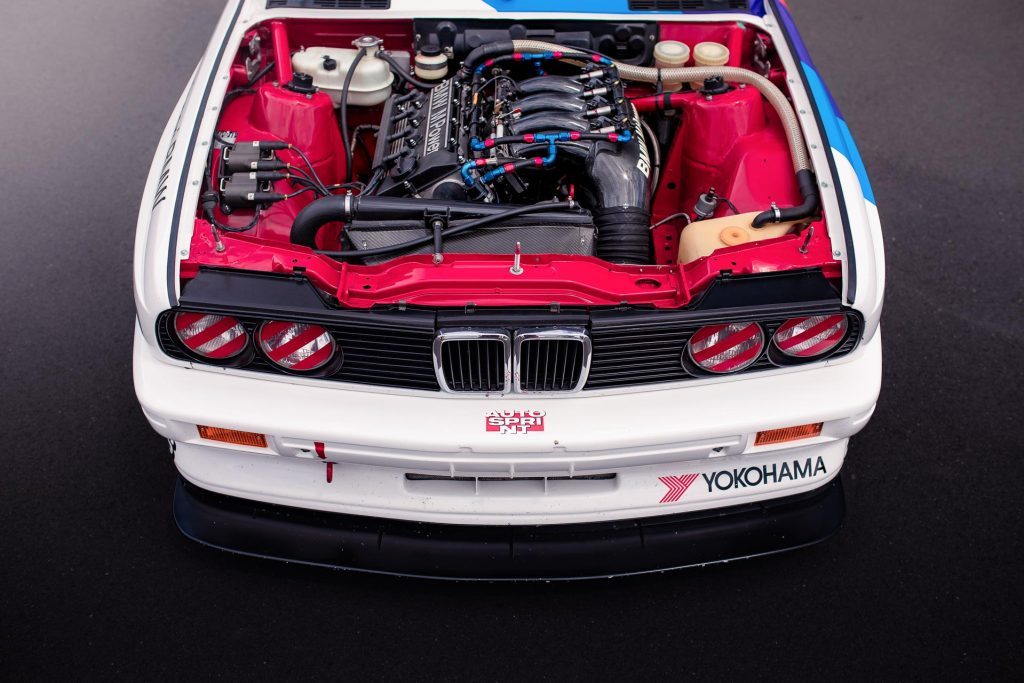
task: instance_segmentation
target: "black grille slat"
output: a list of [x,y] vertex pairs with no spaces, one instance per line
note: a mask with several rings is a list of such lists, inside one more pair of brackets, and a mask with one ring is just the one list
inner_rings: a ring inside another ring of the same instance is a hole
[[[688,339],[708,322],[691,323],[654,326],[650,325],[637,326],[626,332],[619,328],[603,331],[599,329],[592,331],[593,359],[585,389],[600,389],[682,381],[695,378],[683,367],[681,359]],[[831,356],[841,355],[850,351],[860,337],[860,319],[849,315],[850,329],[847,340]],[[765,331],[766,341],[790,316],[760,321]],[[765,354],[746,371],[775,367]]]
[[530,392],[556,392],[573,390],[580,380],[583,369],[583,340],[575,338],[558,338],[542,339],[526,339],[522,341],[519,352],[520,374],[520,390]]
[[504,342],[497,339],[450,339],[443,342],[441,346],[441,368],[448,390],[455,392],[501,392],[505,389],[504,352]]
[[[720,318],[703,316],[696,320],[669,319],[653,322],[650,317],[633,321],[625,317],[610,322],[594,313],[588,334],[592,352],[584,390],[620,388],[698,379],[684,368],[681,359],[687,340],[703,326]],[[384,322],[368,318],[364,321],[328,322],[322,318],[314,319],[332,334],[344,354],[344,362],[336,373],[322,380],[357,383],[365,385],[439,391],[438,372],[432,355],[436,332],[428,327],[404,328],[391,321]],[[518,361],[518,391],[571,391],[580,380],[585,348],[578,337],[522,339]],[[505,373],[505,342],[501,339],[460,339],[443,342],[442,348],[461,342],[467,346],[447,348],[440,358],[442,374],[453,391],[507,392]],[[752,313],[720,319],[760,321],[769,339],[784,321],[794,316],[830,312],[796,308],[764,319]],[[169,330],[165,313],[158,324],[159,343],[165,353],[179,360],[192,360]],[[848,337],[830,357],[842,356],[855,348],[862,334],[862,321],[858,315],[850,314]],[[243,369],[276,374],[282,372],[257,352]],[[774,368],[778,359],[769,359],[765,353],[746,372]],[[236,316],[252,335],[262,319],[249,315]],[[490,328],[505,335],[513,333],[517,327],[498,327]]]

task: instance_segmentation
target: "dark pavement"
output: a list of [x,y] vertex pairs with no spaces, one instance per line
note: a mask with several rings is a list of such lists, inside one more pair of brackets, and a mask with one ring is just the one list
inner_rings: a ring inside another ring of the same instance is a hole
[[160,131],[210,34],[221,0],[7,1],[0,16],[0,117],[2,321],[0,325],[0,671],[5,679],[310,677],[487,680],[516,678],[601,679],[985,678],[1019,673],[1022,649],[1022,369],[1024,365],[1021,210],[1024,91],[1020,86],[1022,8],[1010,0],[790,0],[811,52],[859,141],[883,215],[888,263],[884,386],[875,419],[852,444],[845,469],[849,511],[842,534],[820,546],[776,557],[654,576],[573,584],[467,585],[374,577],[239,558],[200,547],[177,534],[169,513],[174,471],[165,442],[148,428],[133,395],[131,258],[138,201]]

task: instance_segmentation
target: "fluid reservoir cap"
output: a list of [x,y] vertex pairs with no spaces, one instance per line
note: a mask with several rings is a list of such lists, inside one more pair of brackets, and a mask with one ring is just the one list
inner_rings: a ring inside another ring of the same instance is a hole
[[381,39],[375,36],[366,35],[354,40],[352,44],[357,48],[366,48],[369,54],[376,51],[370,49],[378,47],[383,43]]
[[748,232],[742,228],[737,226],[730,226],[723,229],[719,234],[719,238],[722,243],[728,246],[732,246],[742,244],[750,241],[750,236]]
[[337,69],[338,65],[337,61],[328,55],[323,55],[323,67],[325,71],[333,71]]
[[726,46],[719,43],[711,42],[703,42],[697,44],[694,48],[693,52],[695,64],[699,66],[721,66],[727,64],[729,59],[730,54],[729,50]]
[[419,53],[426,57],[435,57],[442,54],[442,49],[437,43],[426,43],[420,47]]
[[666,40],[655,43],[654,50],[654,54],[656,65],[661,68],[683,67],[690,58],[690,48],[685,44],[681,42],[672,40]]
[[307,94],[315,92],[315,88],[312,76],[308,74],[299,72],[294,72],[292,80],[287,86],[288,88],[296,92]]
[[705,79],[705,80],[699,93],[706,95],[717,95],[726,93],[731,89],[721,76],[716,76]]

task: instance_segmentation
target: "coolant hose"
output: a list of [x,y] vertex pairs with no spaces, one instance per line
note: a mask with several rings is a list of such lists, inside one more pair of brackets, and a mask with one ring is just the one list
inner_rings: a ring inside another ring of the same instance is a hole
[[[501,205],[419,198],[343,195],[332,195],[312,202],[304,207],[295,218],[290,233],[290,242],[316,249],[316,235],[324,225],[337,221],[349,221],[360,216],[371,216],[376,220],[395,220],[422,218],[426,214],[439,214],[455,219],[469,217],[486,217],[497,216],[496,221],[527,213],[538,213],[547,210],[562,211],[572,207],[566,202],[547,202],[529,205],[512,207]],[[445,236],[464,231],[460,230],[454,233],[445,232]]]
[[[710,77],[721,77],[727,81],[751,85],[758,89],[774,108],[782,121],[791,151],[795,171],[811,170],[804,140],[798,119],[785,95],[768,79],[754,72],[743,68],[723,66],[687,67],[659,69],[651,67],[644,67],[613,61],[622,80],[652,83],[666,83],[701,82]],[[530,40],[512,40],[513,51],[560,51],[573,52],[572,48],[542,41]],[[474,53],[484,47],[497,49],[503,43],[495,43],[476,49]],[[487,54],[477,57],[477,61],[484,56],[494,54],[496,50],[488,50]]]
[[813,216],[818,211],[819,199],[816,182],[812,172],[806,168],[797,172],[797,181],[804,200],[801,205],[787,208],[780,208],[774,207],[758,214],[751,223],[753,228],[760,228],[769,223],[777,223],[797,221]]

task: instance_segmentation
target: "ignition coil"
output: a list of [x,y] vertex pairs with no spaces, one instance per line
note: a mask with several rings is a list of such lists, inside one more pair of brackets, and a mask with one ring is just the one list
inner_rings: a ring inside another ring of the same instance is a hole
[[271,191],[273,180],[283,178],[284,174],[265,172],[252,172],[248,173],[236,173],[227,178],[222,178],[220,189],[221,201],[224,206],[231,209],[252,208],[286,199],[286,195]]
[[248,171],[272,171],[285,169],[288,165],[276,159],[276,150],[287,149],[289,144],[279,141],[253,141],[251,142],[237,142],[233,145],[223,149],[222,156],[224,167],[228,173],[236,173]]

